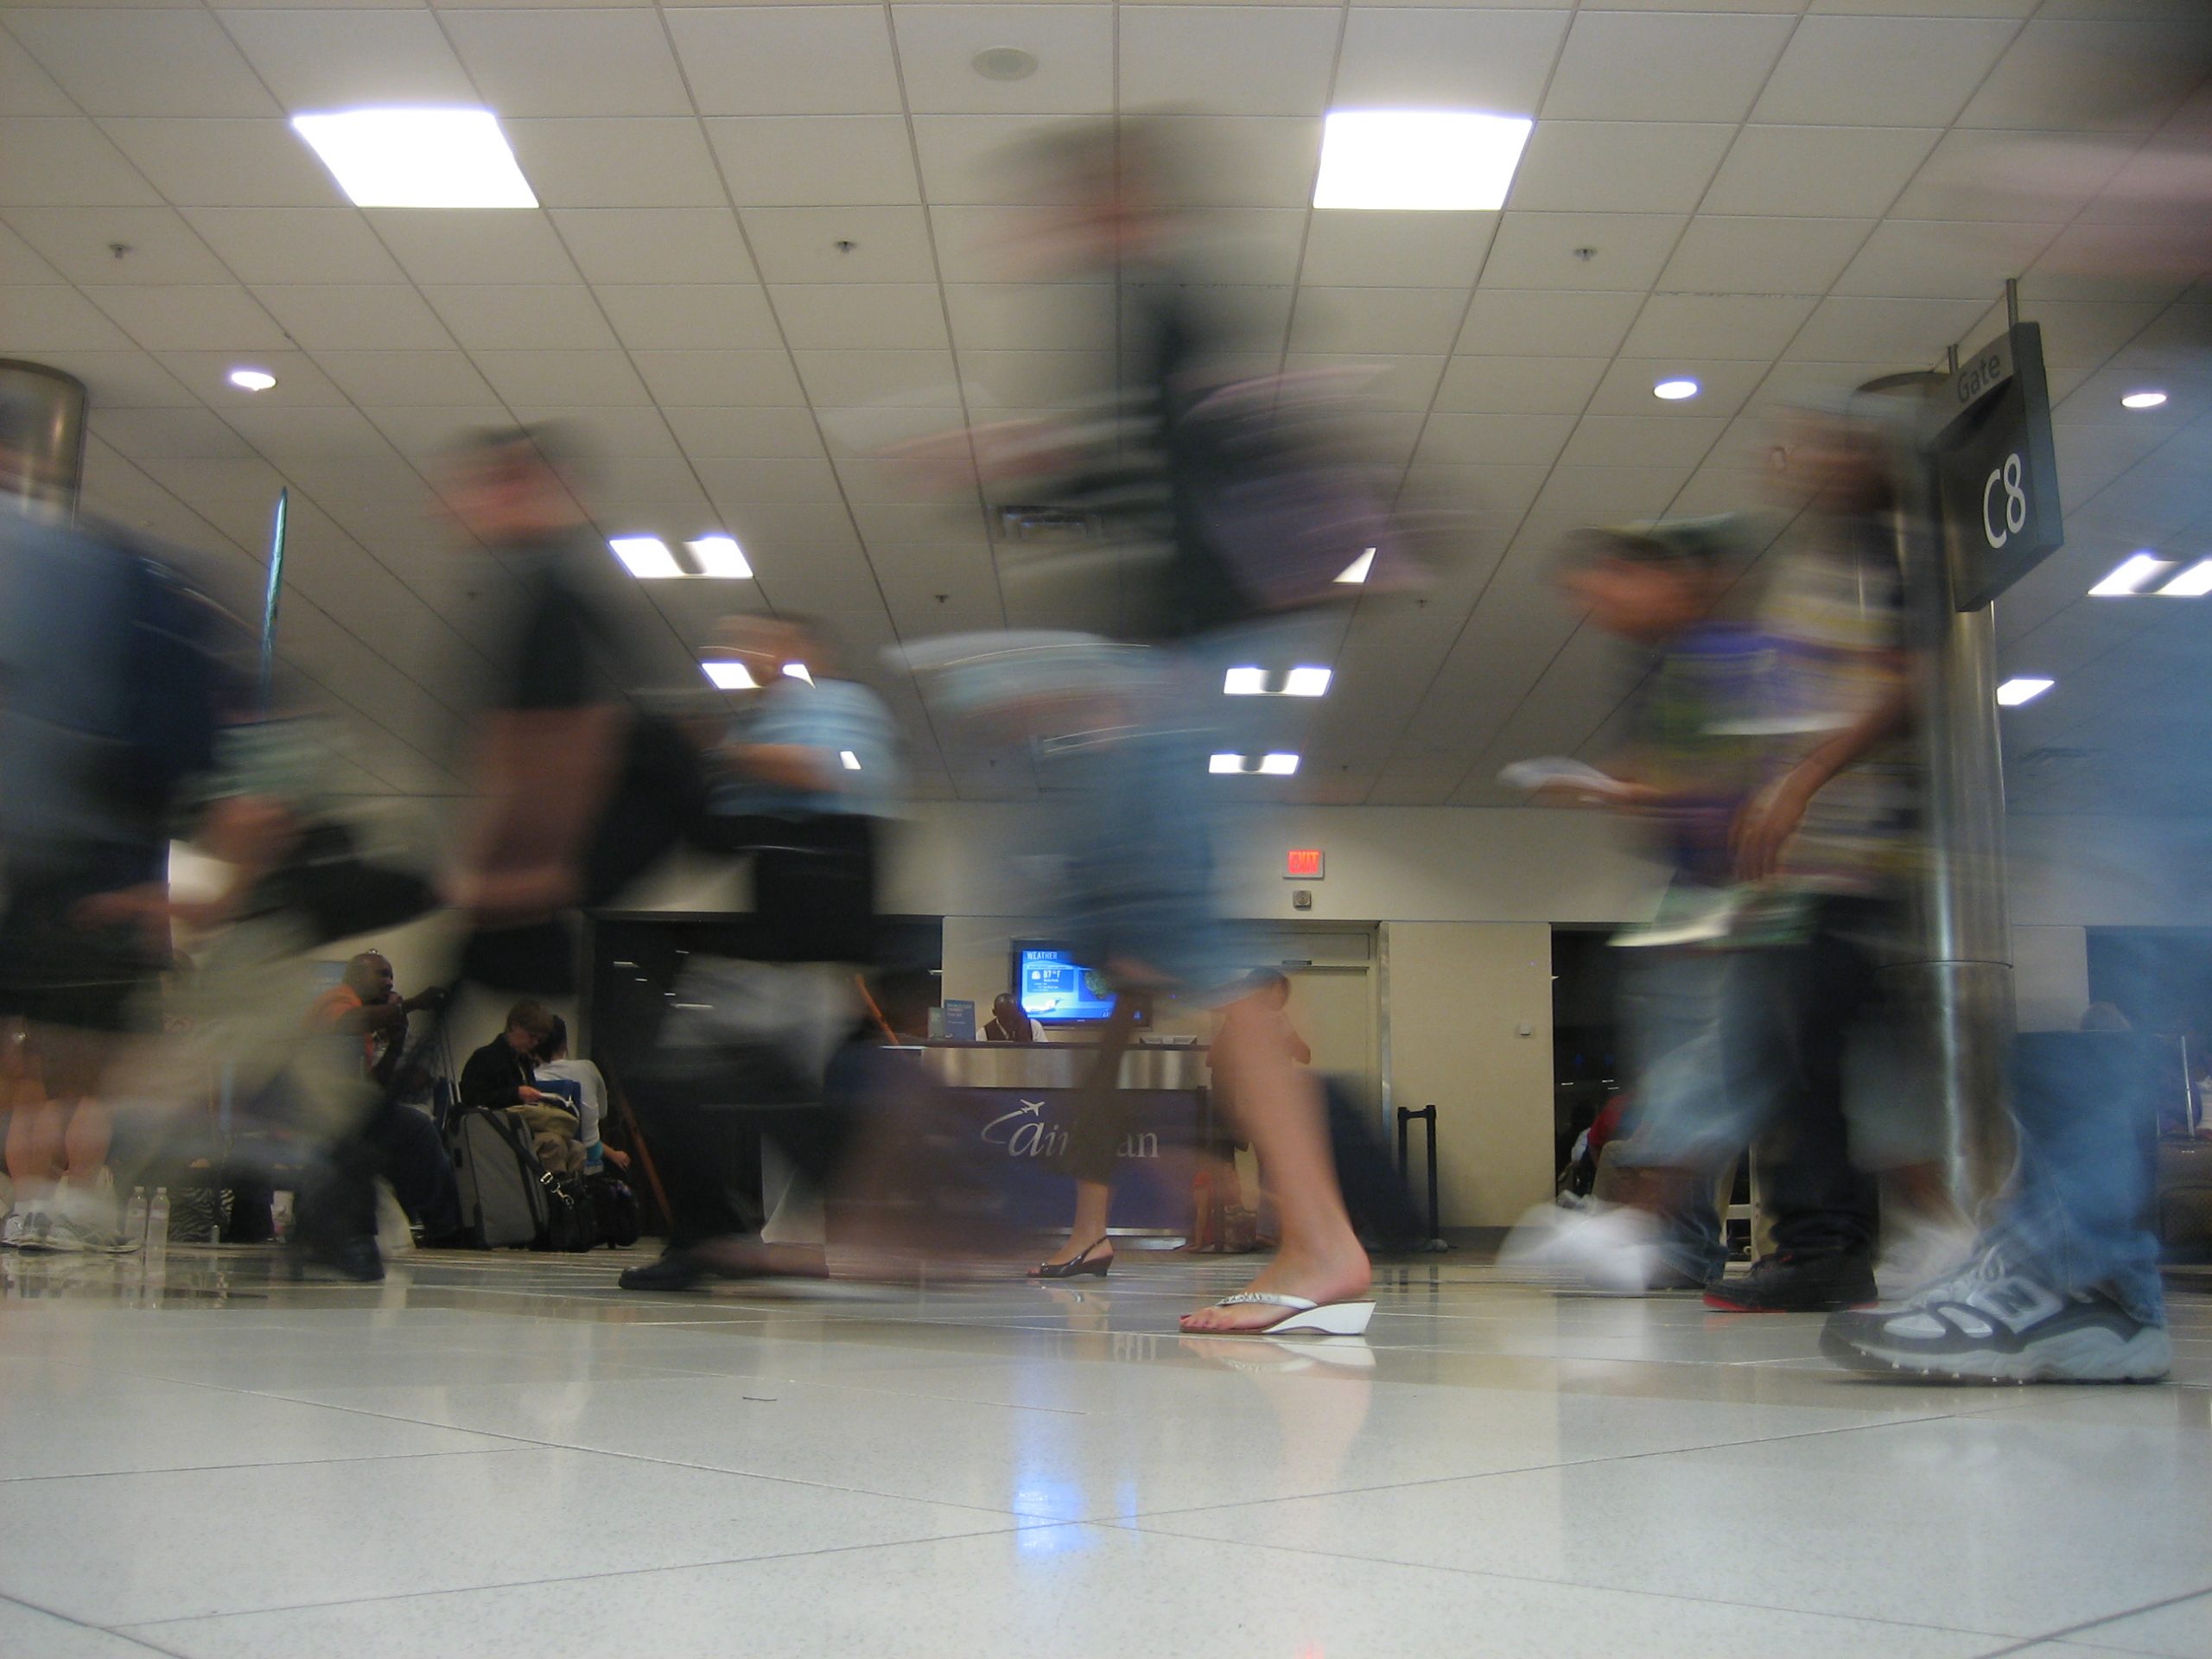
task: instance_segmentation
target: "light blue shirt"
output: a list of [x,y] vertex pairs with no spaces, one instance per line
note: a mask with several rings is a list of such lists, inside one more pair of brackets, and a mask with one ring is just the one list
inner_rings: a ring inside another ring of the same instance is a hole
[[887,710],[873,692],[857,683],[823,678],[811,684],[786,677],[763,691],[750,715],[732,727],[727,740],[734,745],[795,746],[815,751],[838,779],[839,788],[812,791],[790,790],[734,777],[715,787],[712,810],[725,817],[756,814],[799,817],[844,815],[888,817],[896,816],[903,792],[903,769],[899,761],[897,728]]

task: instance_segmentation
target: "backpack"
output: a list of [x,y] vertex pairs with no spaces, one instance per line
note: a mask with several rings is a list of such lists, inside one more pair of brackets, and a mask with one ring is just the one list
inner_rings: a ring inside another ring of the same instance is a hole
[[596,1215],[599,1233],[602,1241],[613,1249],[626,1249],[636,1243],[642,1232],[640,1207],[636,1194],[627,1183],[609,1173],[603,1172],[586,1176],[585,1184]]

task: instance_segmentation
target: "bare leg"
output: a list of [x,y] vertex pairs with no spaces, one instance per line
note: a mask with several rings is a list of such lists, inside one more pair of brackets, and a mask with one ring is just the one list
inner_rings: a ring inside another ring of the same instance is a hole
[[[1277,1253],[1246,1289],[1293,1295],[1323,1303],[1357,1299],[1372,1282],[1369,1262],[1353,1230],[1338,1187],[1319,1085],[1275,1043],[1248,1036],[1249,1023],[1231,1014],[1214,1050],[1216,1075],[1228,1071],[1229,1090],[1276,1201],[1282,1237]],[[1233,1332],[1263,1328],[1283,1319],[1284,1309],[1263,1305],[1203,1309],[1183,1319],[1185,1330]]]

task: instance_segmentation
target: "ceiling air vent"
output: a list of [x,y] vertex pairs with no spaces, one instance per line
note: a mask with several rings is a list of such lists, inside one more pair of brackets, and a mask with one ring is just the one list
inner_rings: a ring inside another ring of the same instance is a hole
[[1093,517],[1079,512],[1040,506],[1008,505],[998,508],[995,539],[1003,542],[1046,545],[1065,545],[1093,540],[1097,533],[1097,522]]

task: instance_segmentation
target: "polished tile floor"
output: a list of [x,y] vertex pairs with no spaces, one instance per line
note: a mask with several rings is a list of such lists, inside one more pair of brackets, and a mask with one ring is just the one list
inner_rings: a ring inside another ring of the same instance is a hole
[[291,1287],[265,1251],[172,1251],[159,1262],[0,1258],[0,1653],[28,1659],[118,1659],[149,1652],[228,1659],[440,1659],[593,1655],[1106,1659],[1106,1656],[1480,1656],[2149,1655],[2212,1655],[2212,1295],[2177,1284],[2177,1382],[2163,1389],[1980,1391],[1847,1379],[1815,1357],[1815,1319],[1712,1316],[1689,1299],[1624,1301],[1528,1290],[1452,1255],[1388,1269],[1367,1342],[1179,1338],[1174,1313],[1237,1282],[1237,1263],[1139,1258],[1083,1289],[1012,1283],[817,1298],[731,1289],[711,1297],[628,1298],[612,1289],[616,1257],[416,1255],[380,1287]]

